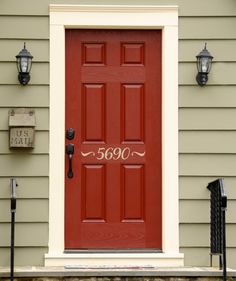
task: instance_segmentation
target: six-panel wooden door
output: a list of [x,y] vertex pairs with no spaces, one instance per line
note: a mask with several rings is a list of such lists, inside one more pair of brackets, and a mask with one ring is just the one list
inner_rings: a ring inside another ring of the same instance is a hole
[[71,140],[66,139],[66,144],[70,143],[74,144],[74,153],[72,157],[73,178],[68,178],[69,160],[65,153],[65,249],[162,249],[162,230],[161,153],[161,31],[128,30],[66,30],[66,129],[73,128],[76,136]]

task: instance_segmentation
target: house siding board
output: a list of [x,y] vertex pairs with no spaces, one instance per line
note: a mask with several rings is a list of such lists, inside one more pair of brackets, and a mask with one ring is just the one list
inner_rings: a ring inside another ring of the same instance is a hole
[[225,154],[229,154],[236,153],[236,131],[179,131],[179,153],[207,153],[214,154],[218,153]]
[[[211,40],[206,42],[208,42],[207,46],[212,54],[214,55],[214,62],[235,62],[236,60],[236,53],[231,51],[236,49],[236,40],[231,39],[226,41],[227,40],[223,40],[220,39],[216,40]],[[183,40],[179,40],[179,61],[182,62],[194,62],[194,64],[196,60],[196,56],[203,47],[202,39],[198,40],[193,39],[191,40],[181,39]]]
[[[48,131],[49,129],[49,109],[47,108],[39,108],[33,107],[33,108],[35,111],[36,121],[36,125],[35,129],[38,131]],[[14,107],[5,108],[4,106],[4,108],[0,108],[0,130],[8,131],[8,113],[9,109],[14,108]]]
[[[47,63],[40,63],[34,62],[31,71],[31,76],[30,85],[49,85],[49,64]],[[0,71],[2,74],[0,77],[0,85],[8,84],[11,85],[16,85],[20,82],[18,82],[16,64],[15,62],[0,62]],[[21,50],[22,46],[19,46],[19,51]],[[28,50],[31,48],[27,46]],[[16,73],[13,76],[12,73]]]
[[[236,7],[235,0],[198,0],[136,0],[135,5],[179,5],[179,11],[179,109],[180,177],[180,251],[185,254],[185,265],[198,266],[204,266],[209,265],[209,242],[207,241],[209,232],[209,192],[206,188],[207,183],[219,177],[225,176],[226,191],[229,199],[229,205],[227,213],[228,249],[228,266],[236,268],[236,243],[233,235],[235,231],[236,191],[235,145],[236,119],[236,51]],[[4,238],[0,243],[0,256],[5,258],[0,260],[0,266],[9,265],[9,254],[7,233],[10,219],[9,210],[9,180],[12,176],[16,177],[19,184],[17,191],[18,198],[17,211],[17,226],[18,234],[16,252],[16,265],[44,265],[44,255],[47,251],[48,211],[48,177],[49,71],[49,4],[65,4],[65,0],[43,0],[35,2],[30,0],[2,0],[0,4],[0,48],[6,50],[0,54],[0,101],[0,141],[5,144],[0,147],[0,227],[4,228]],[[25,153],[10,151],[7,146],[8,124],[8,110],[13,107],[26,107],[35,108],[37,121],[36,132],[36,148]],[[208,42],[208,47],[214,58],[214,62],[207,87],[201,88],[196,85],[195,78],[197,72],[196,68],[195,57],[203,47],[205,41]],[[26,88],[18,85],[15,63],[15,56],[21,49],[25,40],[27,47],[34,57],[30,84]],[[70,4],[116,4],[131,5],[134,1],[120,0],[113,1],[105,0],[70,0]],[[25,237],[24,230],[34,234],[28,241]]]
[[[47,247],[16,247],[15,250],[15,262],[14,260],[15,265],[20,266],[42,266],[44,263],[44,256],[47,252],[48,251]],[[9,266],[10,254],[9,248],[5,247],[7,248],[0,248],[0,256],[4,258],[1,259],[1,266]]]
[[[0,39],[0,49],[4,50],[5,51],[0,53],[0,62],[14,62],[15,64],[15,57],[22,48],[23,48],[25,40],[19,39],[14,39],[10,40],[6,39]],[[26,46],[33,56],[33,62],[49,62],[49,41],[48,39],[44,39],[34,40],[36,39],[28,40],[27,38]]]
[[13,153],[8,155],[4,154],[1,155],[0,160],[0,170],[2,175],[10,177],[15,176],[13,177],[28,176],[48,176],[48,155],[44,154],[38,155],[33,154],[33,155],[29,154],[26,149],[26,153]]
[[[46,223],[16,223],[15,228],[15,233],[17,234],[15,238],[15,246],[18,247],[33,247],[36,245],[39,247],[47,247],[48,241],[48,224]],[[10,236],[9,236],[11,224],[9,223],[2,223],[1,228],[1,234],[0,247],[8,247],[10,244]]]
[[180,176],[216,176],[214,177],[223,176],[235,176],[236,170],[236,155],[234,154],[180,154],[180,167],[179,172]]
[[[210,249],[205,247],[201,248],[202,247],[181,247],[180,249],[183,254],[184,252],[186,262],[185,263],[186,266],[192,266],[192,264],[195,264],[195,266],[210,266],[210,257],[209,252],[210,254]],[[236,253],[234,248],[228,248],[227,251],[227,267],[231,268],[235,268]],[[219,258],[220,257],[217,256],[213,257],[213,264],[215,267],[219,267]]]
[[[35,147],[34,149],[30,149],[25,153],[29,154],[48,154],[49,150],[49,146],[48,142],[49,138],[49,132],[41,131],[36,131],[35,134]],[[7,131],[0,131],[0,144],[1,142],[2,146],[0,146],[0,153],[3,154],[10,154],[14,151],[11,149],[9,149],[9,132]],[[16,150],[14,150],[15,153],[20,154],[23,152],[18,150],[20,149]]]
[[0,93],[1,107],[7,107],[5,108],[14,107],[25,107],[26,105],[29,107],[45,108],[47,109],[49,105],[49,86],[37,85],[27,85],[27,87],[19,87],[19,85],[0,85]]
[[[24,177],[20,176],[22,177],[17,177],[17,182],[18,186],[17,191],[17,199],[48,199],[49,190],[48,189],[48,177]],[[3,199],[9,199],[10,189],[10,182],[8,177],[0,177],[0,198]]]
[[209,85],[206,87],[200,88],[196,85],[189,86],[187,85],[179,87],[179,107],[182,108],[221,108],[219,109],[226,108],[236,108],[236,101],[235,96],[236,90],[236,86],[232,85]]
[[[236,71],[236,63],[234,62],[215,62],[214,61],[213,66],[214,71],[211,72],[209,76],[208,85],[236,85],[236,78],[234,74]],[[197,72],[196,67],[196,63],[187,62],[183,62],[179,64],[179,83],[181,86],[184,85],[196,85],[196,79],[195,79]],[[199,51],[200,52],[201,48]]]
[[216,16],[212,17],[204,17],[200,16],[198,17],[182,17],[179,22],[179,39],[203,39],[205,40],[218,39],[224,40],[225,39],[236,39],[236,31],[234,27],[236,23],[236,17],[220,17]]
[[[209,247],[210,228],[208,224],[182,224],[180,228],[180,247]],[[236,241],[235,237],[236,229],[236,225],[234,224],[228,224],[226,229],[227,237],[227,246],[231,248],[236,247]],[[192,233],[196,233],[193,236]]]
[[[180,188],[179,195],[180,199],[184,199],[188,200],[195,199],[206,200],[210,198],[210,193],[208,189],[206,188],[209,182],[215,181],[215,177],[203,176],[183,176],[185,177],[180,177]],[[236,177],[224,177],[224,183],[227,195],[227,197],[231,199],[231,200],[235,200],[236,198]]]
[[[197,223],[195,224],[209,223],[210,221],[210,207],[209,200],[180,200],[180,219],[181,223],[190,224]],[[234,206],[235,204],[235,200],[228,200],[228,205],[226,221],[227,223],[234,224],[236,223],[235,210]],[[195,235],[195,233],[192,234]]]
[[49,19],[47,16],[43,17],[31,16],[1,16],[0,19],[0,27],[1,25],[0,34],[0,38],[5,39],[40,39],[49,39]]
[[236,108],[193,108],[187,107],[189,108],[179,108],[179,130],[187,130],[192,131],[199,130],[203,131],[207,130],[211,131],[220,130],[234,131],[236,128]]
[[[16,218],[16,222],[32,223],[41,222],[47,223],[48,221],[48,199],[18,199],[17,206]],[[9,222],[11,221],[11,217],[9,208],[10,204],[10,201],[6,199],[1,199],[0,202],[0,222],[3,223]],[[38,246],[37,244],[34,246]]]

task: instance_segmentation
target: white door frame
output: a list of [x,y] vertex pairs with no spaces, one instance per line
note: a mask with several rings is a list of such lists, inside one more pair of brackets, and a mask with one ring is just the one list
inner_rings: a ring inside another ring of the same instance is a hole
[[[183,266],[183,254],[179,253],[179,218],[178,175],[178,6],[124,5],[50,5],[50,161],[49,184],[49,249],[45,257],[45,265],[49,266],[74,265],[72,264],[87,265],[93,264],[100,265],[120,265],[124,264],[168,266]],[[64,162],[65,156],[64,152],[65,146],[65,28],[92,29],[162,29],[162,35],[162,247],[163,253],[96,253],[90,254],[86,253],[64,254]]]

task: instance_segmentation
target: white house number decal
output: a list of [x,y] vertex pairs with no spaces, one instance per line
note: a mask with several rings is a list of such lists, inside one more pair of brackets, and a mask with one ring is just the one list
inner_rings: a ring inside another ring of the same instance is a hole
[[130,156],[134,156],[136,155],[142,157],[145,155],[145,152],[139,153],[141,152],[131,151],[132,150],[128,147],[122,148],[117,147],[113,148],[114,147],[108,147],[107,149],[105,148],[98,148],[98,150],[96,153],[92,151],[88,152],[82,152],[81,150],[81,155],[85,157],[90,156],[95,156],[97,160],[120,160],[118,159],[127,160]]

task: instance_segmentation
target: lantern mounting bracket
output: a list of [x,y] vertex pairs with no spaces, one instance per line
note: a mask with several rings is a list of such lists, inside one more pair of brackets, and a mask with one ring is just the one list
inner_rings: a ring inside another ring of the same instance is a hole
[[206,84],[208,80],[208,75],[207,73],[199,72],[198,73],[196,77],[196,80],[198,84],[199,85],[201,86],[206,85]]

